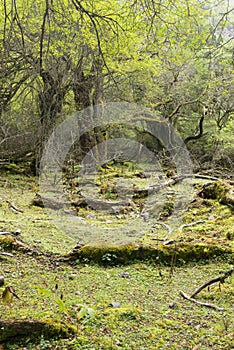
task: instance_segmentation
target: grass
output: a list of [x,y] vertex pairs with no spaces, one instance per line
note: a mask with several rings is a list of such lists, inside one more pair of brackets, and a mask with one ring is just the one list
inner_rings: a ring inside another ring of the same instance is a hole
[[[54,260],[51,255],[34,256],[30,254],[12,251],[14,257],[1,256],[0,274],[5,276],[5,285],[12,285],[20,299],[13,299],[12,305],[4,305],[0,301],[0,320],[47,319],[65,322],[77,328],[77,335],[64,339],[47,339],[43,336],[34,340],[32,335],[20,340],[14,340],[5,345],[7,349],[135,349],[139,350],[158,349],[232,349],[234,333],[233,320],[234,290],[233,277],[229,277],[223,285],[214,285],[200,293],[197,298],[224,308],[226,311],[220,312],[193,304],[179,297],[179,290],[190,293],[206,281],[229,269],[233,263],[232,258],[216,257],[209,261],[189,262],[172,268],[160,262],[157,264],[153,261],[132,263],[126,266],[102,267],[91,262],[85,263],[74,262],[73,266]],[[39,247],[42,252],[67,253],[76,243],[73,237],[64,235],[56,228],[44,209],[29,205],[38,189],[35,179],[20,176],[4,175],[0,180],[0,231],[12,231],[21,230],[20,239],[31,246]],[[205,219],[205,225],[199,224],[192,227],[187,227],[176,233],[176,239],[180,241],[203,242],[233,249],[233,241],[227,233],[233,231],[233,216],[229,208],[211,200],[206,201],[198,200],[188,208],[182,223],[188,223]],[[167,233],[163,227],[158,227],[156,231],[148,232],[143,239],[149,244],[157,245],[155,238],[164,237]],[[87,224],[102,227],[97,218],[85,218],[91,212],[83,211],[83,218]],[[24,212],[17,214],[10,209],[6,200],[12,202]],[[128,220],[127,216],[122,216],[121,224]],[[112,217],[111,221],[118,220]]]

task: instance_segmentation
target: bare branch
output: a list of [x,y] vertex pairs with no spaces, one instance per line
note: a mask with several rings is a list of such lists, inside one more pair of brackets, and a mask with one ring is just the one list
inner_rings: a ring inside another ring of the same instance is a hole
[[205,288],[217,282],[224,283],[225,279],[232,275],[232,274],[234,271],[234,267],[225,272],[221,275],[210,280],[206,282],[192,293],[191,298],[193,298]]
[[200,139],[203,135],[203,129],[204,115],[200,118],[199,125],[199,133],[196,135],[187,137],[184,141],[185,145],[186,144],[190,141]]
[[186,294],[182,291],[179,291],[179,293],[183,298],[188,300],[199,305],[214,309],[218,311],[223,311],[226,309],[222,308],[221,308],[213,304],[202,302],[192,298]]
[[50,6],[49,5],[49,0],[46,0],[46,8],[44,13],[43,18],[41,29],[40,44],[39,58],[39,62],[40,72],[42,72],[43,66],[43,48],[45,33],[46,20],[47,20],[49,13]]
[[196,103],[200,102],[201,98],[207,91],[209,87],[209,83],[199,96],[195,99],[188,101],[182,102],[176,106],[176,107],[172,113],[166,118],[170,121],[171,121],[171,120],[174,116],[175,115],[178,113],[181,108],[187,105]]

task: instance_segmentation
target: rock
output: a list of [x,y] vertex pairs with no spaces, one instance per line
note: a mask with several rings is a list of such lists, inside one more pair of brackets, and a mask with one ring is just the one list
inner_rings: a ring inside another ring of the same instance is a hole
[[112,302],[108,305],[111,307],[115,308],[119,308],[120,307],[120,303],[116,302]]
[[122,272],[118,274],[119,277],[126,278],[130,278],[131,277],[129,273],[127,272]]
[[172,302],[168,304],[168,307],[172,309],[177,309],[178,307],[177,303],[173,302]]

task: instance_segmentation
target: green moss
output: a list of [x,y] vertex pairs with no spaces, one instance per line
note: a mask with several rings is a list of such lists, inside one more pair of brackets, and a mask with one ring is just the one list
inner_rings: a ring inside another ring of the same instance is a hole
[[1,237],[0,235],[0,246],[3,250],[8,251],[12,251],[14,242],[14,238],[11,236],[3,236]]
[[126,320],[135,319],[133,320],[139,319],[141,315],[141,311],[138,308],[134,307],[121,307],[117,308],[107,308],[104,313],[104,315],[109,319],[113,319]]
[[177,263],[192,261],[197,261],[203,259],[208,259],[219,255],[223,256],[233,254],[233,250],[230,248],[225,248],[216,245],[200,244],[202,243],[194,244],[190,242],[186,242],[184,243],[179,243],[175,245],[160,245],[157,247],[153,246],[137,245],[131,244],[119,246],[115,245],[99,244],[88,245],[84,246],[75,252],[69,253],[63,256],[63,259],[73,262],[77,260],[84,262],[91,261],[103,265],[109,265],[128,264],[135,261],[150,260],[160,263],[169,264],[175,257]]
[[231,186],[227,183],[219,180],[219,181],[214,182],[204,185],[200,194],[203,198],[212,199],[217,199],[220,203],[233,205],[234,203],[234,199],[233,190]]
[[38,337],[42,335],[46,338],[56,337],[61,337],[66,338],[70,335],[76,333],[77,331],[75,327],[64,322],[60,322],[53,319],[47,319],[43,320],[34,321],[20,320],[12,321],[8,322],[0,321],[1,332],[0,333],[0,342],[12,341],[10,343],[17,343],[19,337],[26,337],[34,340]]
[[65,322],[58,321],[53,319],[45,319],[43,321],[45,325],[43,332],[43,335],[46,337],[58,337],[56,336],[65,337],[63,338],[68,337],[72,334],[76,334],[77,332],[77,327],[74,326]]
[[12,174],[21,174],[25,172],[25,169],[21,166],[19,166],[13,163],[9,163],[11,164],[5,164],[1,166],[2,169]]

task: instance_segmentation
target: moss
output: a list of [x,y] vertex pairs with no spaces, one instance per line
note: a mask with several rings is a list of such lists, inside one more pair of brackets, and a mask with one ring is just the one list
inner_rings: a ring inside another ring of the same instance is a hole
[[104,315],[108,318],[116,318],[121,320],[138,319],[139,319],[141,315],[141,311],[138,308],[134,307],[121,307],[115,308],[111,307],[113,308],[107,308],[104,313]]
[[0,321],[0,326],[1,330],[0,335],[0,342],[4,342],[9,341],[18,343],[18,337],[26,337],[32,339],[34,339],[42,335],[46,338],[57,337],[61,337],[65,338],[72,334],[75,334],[77,331],[75,327],[64,322],[60,322],[53,319],[47,319],[43,320],[33,321],[26,320],[6,321]]
[[12,174],[21,174],[25,172],[25,169],[21,166],[19,166],[14,163],[9,163],[11,164],[5,164],[1,166],[1,170],[2,169]]
[[77,251],[66,254],[61,258],[73,262],[78,260],[84,262],[91,261],[103,265],[109,265],[128,264],[135,261],[152,260],[156,262],[168,264],[175,258],[177,263],[185,262],[204,259],[205,260],[219,255],[223,256],[233,254],[233,250],[230,248],[224,248],[220,246],[209,244],[211,245],[206,244],[186,242],[187,243],[179,243],[175,245],[159,245],[158,247],[152,246],[128,244],[120,246],[116,245],[98,244],[89,244],[82,247]]
[[232,186],[231,186],[225,182],[219,180],[219,181],[214,182],[204,185],[202,189],[199,194],[202,197],[208,199],[216,199],[221,203],[234,206],[234,194]]
[[52,319],[45,319],[43,321],[45,325],[43,332],[43,335],[46,337],[58,337],[56,336],[65,337],[63,338],[68,337],[72,334],[76,334],[77,332],[77,327],[74,326],[67,323],[63,321],[63,322]]
[[8,251],[12,251],[14,242],[14,238],[11,236],[2,236],[4,237],[0,237],[0,246],[3,250]]

